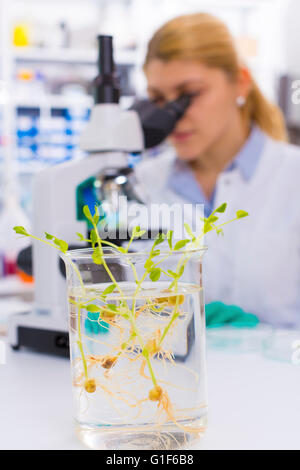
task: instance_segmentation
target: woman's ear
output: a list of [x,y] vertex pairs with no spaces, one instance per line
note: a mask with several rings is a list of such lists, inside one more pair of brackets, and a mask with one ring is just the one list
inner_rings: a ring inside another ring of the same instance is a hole
[[251,89],[252,83],[252,78],[251,74],[249,70],[246,66],[241,66],[239,70],[237,81],[237,94],[236,98],[243,98],[245,102],[246,100],[248,95]]

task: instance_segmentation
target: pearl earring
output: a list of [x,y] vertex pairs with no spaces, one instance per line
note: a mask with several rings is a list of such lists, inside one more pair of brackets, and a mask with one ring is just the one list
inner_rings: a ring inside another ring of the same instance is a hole
[[242,107],[245,104],[246,100],[244,96],[238,96],[236,99],[236,103],[238,107]]

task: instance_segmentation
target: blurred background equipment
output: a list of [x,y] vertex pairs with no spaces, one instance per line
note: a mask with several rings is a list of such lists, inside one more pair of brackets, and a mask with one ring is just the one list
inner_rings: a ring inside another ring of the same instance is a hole
[[[67,242],[70,249],[83,248],[78,242],[78,232],[82,234],[84,239],[89,238],[91,227],[84,213],[84,206],[89,206],[92,215],[96,204],[99,208],[101,223],[98,230],[109,234],[110,241],[120,244],[132,237],[126,212],[123,216],[120,207],[120,196],[126,197],[126,205],[146,203],[146,196],[137,195],[133,177],[133,173],[128,156],[159,144],[170,134],[190,103],[190,96],[181,96],[175,101],[169,102],[162,108],[147,100],[139,101],[128,110],[123,110],[119,105],[120,91],[119,81],[114,64],[112,35],[99,35],[98,73],[92,87],[95,104],[92,109],[89,121],[81,134],[80,145],[88,154],[86,158],[53,167],[37,174],[34,180],[32,230],[37,237],[44,237],[46,226],[48,233],[54,234]],[[32,248],[33,259],[32,268],[28,268],[28,248],[18,256],[18,260],[24,274],[34,274],[35,280],[34,304],[32,311],[11,317],[9,332],[10,343],[15,350],[24,345],[44,352],[69,356],[65,272],[61,267],[60,258],[56,250],[34,239]],[[140,227],[147,230],[152,234],[161,227]],[[19,216],[10,204],[10,214],[13,219]],[[14,226],[14,222],[6,220],[5,227]],[[28,225],[20,220],[16,225]],[[122,236],[117,235],[122,231]]]
[[[221,18],[229,27],[235,37],[241,53],[265,95],[281,105],[286,117],[291,142],[300,143],[300,115],[298,102],[297,85],[299,71],[299,58],[297,54],[298,32],[296,18],[299,7],[298,0],[188,0],[184,2],[177,0],[36,0],[0,0],[0,215],[2,221],[7,221],[8,205],[13,205],[18,218],[32,223],[32,200],[33,178],[40,170],[67,162],[79,161],[87,155],[79,146],[80,136],[89,119],[93,102],[91,83],[97,72],[97,34],[110,34],[115,37],[115,59],[121,90],[120,105],[122,109],[128,109],[137,97],[143,99],[146,95],[145,80],[142,69],[147,43],[153,32],[167,20],[177,15],[199,11],[207,11]],[[24,279],[32,281],[32,273],[27,279],[26,273],[17,269],[17,250],[9,248],[7,241],[10,222],[2,222],[5,226],[0,244],[0,275],[3,281],[14,279],[17,291],[23,292]],[[9,253],[14,252],[13,269],[9,270],[3,266]],[[152,158],[160,150],[155,147],[144,152],[144,158]],[[33,289],[32,282],[27,282],[28,292]],[[7,193],[14,193],[8,202]],[[138,160],[133,158],[132,165]]]
[[[12,114],[10,129],[15,138],[11,154],[15,165],[22,206],[30,218],[32,207],[32,176],[40,169],[66,161],[84,157],[84,152],[79,149],[79,136],[89,117],[92,101],[90,84],[97,71],[97,50],[96,37],[98,33],[112,35],[116,38],[115,59],[122,92],[120,103],[125,109],[132,103],[135,96],[145,96],[146,92],[142,66],[148,39],[158,26],[173,16],[194,11],[208,11],[220,17],[226,22],[235,36],[241,51],[263,91],[271,98],[278,102],[278,78],[284,73],[278,68],[284,53],[282,37],[284,30],[282,11],[286,2],[279,0],[219,0],[209,1],[190,0],[183,3],[178,0],[86,0],[83,5],[81,0],[44,1],[32,0],[0,0],[1,10],[1,28],[0,45],[1,57],[0,78],[13,91]],[[8,113],[1,99],[0,86],[0,135],[3,135],[3,115]],[[0,147],[0,164],[4,161]],[[157,7],[160,13],[158,18]]]
[[278,97],[279,104],[283,111],[285,116],[291,142],[300,145],[300,80],[300,58],[298,51],[300,40],[300,31],[294,19],[299,17],[300,13],[300,3],[296,0],[287,0],[283,18],[283,30],[284,34],[283,47],[285,63],[279,82]]

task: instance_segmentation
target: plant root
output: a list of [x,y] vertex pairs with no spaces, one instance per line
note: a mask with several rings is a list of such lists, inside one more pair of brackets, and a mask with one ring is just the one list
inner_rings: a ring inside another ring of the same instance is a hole
[[90,355],[86,357],[87,361],[91,363],[92,364],[98,364],[105,369],[111,369],[115,364],[118,358],[116,357],[118,356],[104,355]]

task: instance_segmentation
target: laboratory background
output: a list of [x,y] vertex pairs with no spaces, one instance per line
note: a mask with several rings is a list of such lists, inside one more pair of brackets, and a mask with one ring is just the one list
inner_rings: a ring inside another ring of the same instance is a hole
[[[23,336],[24,348],[12,347],[9,326],[12,317],[30,311],[34,303],[35,280],[30,261],[28,238],[16,236],[11,227],[23,226],[31,230],[34,213],[33,192],[34,179],[41,170],[89,158],[80,144],[80,138],[89,121],[94,103],[91,85],[97,74],[98,34],[113,36],[114,58],[121,88],[120,107],[127,110],[138,99],[147,98],[147,86],[143,68],[148,41],[156,30],[167,21],[179,15],[200,12],[211,13],[226,23],[234,37],[238,48],[264,95],[279,106],[284,115],[290,143],[300,147],[300,99],[297,91],[300,86],[300,2],[289,0],[14,0],[0,0],[0,347],[0,449],[82,449],[72,432],[69,367],[66,350],[66,336],[57,339],[56,352],[39,347],[26,349],[28,337]],[[300,329],[279,329],[267,324],[253,325],[243,328],[207,328],[206,346],[208,351],[208,400],[211,411],[208,433],[200,449],[262,449],[299,448],[299,430],[300,404],[299,400],[300,370],[299,359]],[[158,150],[154,147],[136,158],[154,159]],[[55,213],[56,207],[44,208]],[[41,205],[45,201],[41,193]]]

